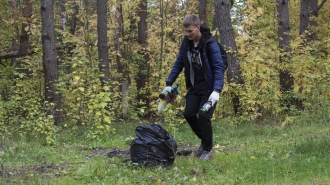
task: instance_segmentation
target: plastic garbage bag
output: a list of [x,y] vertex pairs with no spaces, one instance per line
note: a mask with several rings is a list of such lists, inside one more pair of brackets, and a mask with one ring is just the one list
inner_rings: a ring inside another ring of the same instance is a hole
[[138,126],[135,131],[137,138],[134,139],[131,144],[130,151],[131,159],[133,163],[137,163],[146,167],[153,167],[159,165],[164,166],[162,167],[168,168],[172,166],[174,162],[176,156],[177,144],[172,135],[167,132],[161,125],[157,124],[152,125]]

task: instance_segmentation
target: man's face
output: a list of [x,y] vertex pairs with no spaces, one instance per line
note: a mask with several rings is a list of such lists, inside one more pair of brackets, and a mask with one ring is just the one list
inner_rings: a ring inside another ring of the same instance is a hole
[[184,32],[186,37],[187,36],[189,40],[194,40],[198,35],[200,31],[199,32],[200,26],[197,26],[191,25],[187,27],[184,27]]

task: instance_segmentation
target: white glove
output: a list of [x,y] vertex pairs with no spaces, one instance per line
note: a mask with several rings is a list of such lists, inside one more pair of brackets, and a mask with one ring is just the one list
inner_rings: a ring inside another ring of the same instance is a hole
[[162,93],[165,94],[167,94],[171,92],[172,88],[171,86],[166,86],[163,91]]
[[212,103],[212,108],[216,102],[219,101],[219,93],[215,91],[213,91],[210,96],[209,99],[209,101],[213,102]]

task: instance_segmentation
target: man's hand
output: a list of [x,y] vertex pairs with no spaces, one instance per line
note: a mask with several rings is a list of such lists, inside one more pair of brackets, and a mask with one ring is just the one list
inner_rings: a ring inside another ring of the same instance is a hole
[[219,93],[215,91],[213,91],[210,96],[209,99],[209,101],[213,102],[212,103],[212,108],[216,102],[219,101]]
[[166,86],[163,91],[162,93],[166,95],[170,93],[171,93],[172,87],[170,86]]

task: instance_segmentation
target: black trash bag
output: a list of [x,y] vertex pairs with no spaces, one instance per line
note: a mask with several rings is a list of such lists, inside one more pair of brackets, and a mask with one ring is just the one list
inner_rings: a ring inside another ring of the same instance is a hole
[[140,165],[147,167],[152,167],[160,165],[166,168],[170,168],[173,164],[176,156],[177,144],[172,135],[169,134],[162,126],[157,124],[152,125],[138,126],[135,131],[138,138],[136,138],[132,141],[130,151],[131,159],[133,163],[137,163]]

